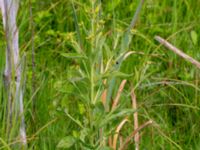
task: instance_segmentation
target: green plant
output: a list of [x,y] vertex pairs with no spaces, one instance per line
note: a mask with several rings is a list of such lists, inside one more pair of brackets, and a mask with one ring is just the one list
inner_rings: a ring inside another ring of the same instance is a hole
[[[126,116],[134,113],[136,110],[129,107],[128,109],[124,106],[131,101],[124,101],[118,105],[119,97],[118,100],[112,100],[113,95],[118,94],[116,86],[120,78],[127,78],[132,75],[123,73],[122,73],[120,68],[122,63],[132,53],[128,53],[129,45],[132,37],[131,30],[134,26],[143,2],[142,0],[130,25],[126,31],[120,31],[114,27],[107,32],[104,28],[105,22],[101,15],[103,12],[100,1],[90,1],[90,7],[85,7],[87,17],[88,17],[90,24],[86,24],[84,23],[79,26],[77,14],[75,8],[73,0],[72,2],[73,10],[77,36],[77,41],[75,37],[70,39],[69,38],[72,48],[72,52],[66,53],[62,53],[60,54],[68,59],[72,59],[76,65],[72,65],[68,72],[68,84],[71,84],[75,87],[71,94],[75,94],[74,100],[78,103],[79,114],[76,114],[77,118],[70,115],[70,110],[65,109],[64,111],[66,116],[74,122],[78,129],[71,132],[71,135],[61,140],[58,145],[59,148],[69,148],[74,145],[77,149],[104,149],[109,146],[112,147],[112,145],[108,145],[108,141],[111,136],[115,134],[114,132],[121,120]],[[128,99],[128,96],[124,96],[124,99]],[[101,94],[105,94],[103,99]]]

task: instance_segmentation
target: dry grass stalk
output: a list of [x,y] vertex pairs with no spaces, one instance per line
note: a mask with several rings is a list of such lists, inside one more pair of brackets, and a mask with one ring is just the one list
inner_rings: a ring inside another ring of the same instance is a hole
[[[107,93],[107,89],[105,89],[102,94],[101,99],[102,102],[105,108],[106,105],[106,101]],[[108,138],[108,143],[109,147],[112,147],[112,138],[110,135]],[[105,86],[107,82],[106,78],[103,82],[103,83]],[[102,130],[100,130],[101,135],[102,134]]]
[[25,121],[23,103],[23,95],[22,82],[23,84],[22,77],[22,69],[20,57],[19,44],[19,36],[17,24],[17,16],[19,5],[20,0],[0,0],[0,7],[3,21],[3,25],[5,33],[6,39],[6,61],[4,74],[5,78],[5,85],[8,96],[7,102],[8,104],[8,125],[7,123],[8,129],[8,134],[11,134],[10,131],[13,126],[16,119],[20,119],[19,135],[20,135],[21,140],[21,144],[25,147],[27,146],[27,142],[25,125]]
[[[132,103],[132,107],[135,111],[137,109],[137,105],[136,96],[133,88],[132,86],[131,95]],[[134,130],[135,130],[139,127],[138,120],[138,113],[137,110],[134,114]],[[137,132],[134,137],[134,139],[136,147],[136,148],[134,149],[139,150],[139,132]]]
[[[107,90],[108,89],[105,89],[102,94],[101,99],[104,106],[104,108],[106,104]],[[105,79],[103,82],[104,85],[106,85],[107,80]]]
[[113,136],[109,136],[108,139],[109,148],[110,147],[112,147],[112,142],[113,144],[112,140],[113,142],[112,137]]
[[[112,111],[117,106],[122,92],[126,83],[126,80],[123,80],[120,85],[116,96],[113,102],[112,107]],[[109,137],[108,138],[108,143],[110,147],[113,147],[114,144],[116,147],[117,137],[118,139],[118,134],[114,136],[114,138],[113,140],[111,136]],[[104,108],[106,104],[107,90],[108,89],[105,89],[102,94],[101,99],[104,106]],[[117,130],[120,130],[123,125],[121,127],[120,125],[122,124],[120,124],[117,129]],[[106,85],[107,80],[105,80],[104,79],[103,84]],[[118,133],[120,131],[116,132]],[[125,123],[127,120],[124,122]]]
[[120,130],[121,130],[124,125],[128,120],[127,117],[126,118],[122,120],[120,124],[118,126],[115,132],[115,134],[113,138],[113,149],[116,150],[117,146],[117,142]]
[[123,60],[127,59],[130,55],[134,54],[139,55],[147,55],[151,57],[160,57],[160,55],[158,54],[147,54],[143,52],[139,51],[128,51],[128,52],[124,54],[123,59]]
[[159,43],[163,45],[167,48],[175,53],[186,60],[190,62],[198,68],[200,69],[200,62],[199,62],[190,56],[186,54],[179,49],[177,48],[173,45],[161,37],[159,36],[155,36],[155,38]]
[[143,124],[131,133],[131,134],[128,138],[127,137],[125,141],[119,149],[120,150],[124,150],[128,147],[127,146],[130,142],[133,137],[135,137],[135,136],[140,130],[153,123],[153,122],[154,121],[151,120],[147,121],[147,122]]
[[118,104],[121,94],[127,81],[128,80],[123,80],[121,83],[116,96],[113,102],[112,106],[112,110],[115,109]]
[[123,136],[119,135],[120,146],[119,144],[120,148],[123,143]]

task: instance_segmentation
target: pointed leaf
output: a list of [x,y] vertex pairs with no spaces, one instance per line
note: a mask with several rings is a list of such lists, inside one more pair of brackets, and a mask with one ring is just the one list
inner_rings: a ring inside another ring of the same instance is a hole
[[121,111],[116,113],[110,112],[107,116],[106,114],[105,118],[102,119],[101,122],[98,123],[99,127],[101,127],[118,118],[121,117],[132,114],[133,113],[138,110],[132,109],[124,109]]
[[113,72],[108,72],[103,75],[103,78],[112,76],[113,77],[120,77],[125,78],[130,77],[134,74],[128,74],[118,71],[111,71]]
[[61,140],[60,141],[57,146],[57,148],[69,148],[73,146],[76,142],[76,139],[72,136],[68,136],[66,137],[65,137]]
[[67,58],[74,59],[85,59],[87,58],[83,55],[76,53],[61,53],[61,55]]
[[198,41],[198,37],[197,33],[193,30],[192,32],[191,30],[191,38],[194,45],[196,45]]

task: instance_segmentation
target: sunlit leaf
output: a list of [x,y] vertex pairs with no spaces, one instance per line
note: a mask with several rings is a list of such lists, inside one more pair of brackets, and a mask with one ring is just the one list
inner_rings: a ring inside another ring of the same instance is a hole
[[132,76],[132,74],[128,74],[118,71],[112,71],[114,72],[109,72],[104,74],[103,77],[109,77],[110,76],[115,77],[119,77],[126,78]]
[[112,112],[108,114],[105,118],[103,118],[99,124],[100,128],[101,127],[118,118],[121,117],[126,116],[124,115],[129,115],[135,112],[137,110],[131,109],[124,109],[119,112],[115,113]]
[[57,148],[69,148],[73,146],[76,142],[76,139],[72,136],[68,136],[66,137],[65,137],[61,140],[60,141],[57,146]]
[[190,35],[191,33],[191,38],[194,45],[196,45],[198,41],[198,35],[197,34],[194,30],[192,31],[191,31]]

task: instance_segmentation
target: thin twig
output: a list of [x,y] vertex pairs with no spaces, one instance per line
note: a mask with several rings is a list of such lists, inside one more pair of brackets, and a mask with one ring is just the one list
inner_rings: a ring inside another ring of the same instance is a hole
[[113,138],[113,149],[116,150],[117,146],[117,142],[119,134],[119,133],[121,129],[128,120],[127,117],[126,118],[122,120],[120,124],[118,126],[115,132],[115,134]]
[[125,141],[123,145],[122,143],[122,146],[118,149],[121,150],[125,150],[126,149],[128,144],[131,140],[136,134],[138,132],[142,129],[149,125],[153,123],[153,122],[154,121],[151,120],[147,121],[147,122],[143,124],[131,133],[131,134]]
[[115,109],[118,103],[122,92],[126,83],[126,80],[123,80],[121,83],[116,96],[113,102],[112,106],[112,110]]
[[[135,111],[137,108],[137,104],[136,97],[133,86],[131,86],[132,90],[131,91],[132,107]],[[134,130],[135,130],[139,127],[138,118],[138,113],[137,110],[134,114]],[[139,150],[139,132],[137,132],[134,137],[135,144],[136,146],[135,150]]]
[[[106,103],[107,91],[107,90],[108,89],[104,89],[104,90],[101,97],[102,102],[105,108]],[[104,85],[106,85],[107,80],[105,79],[103,82]]]
[[161,37],[159,36],[155,36],[155,40],[157,40],[160,44],[164,45],[164,46],[178,55],[186,60],[190,62],[198,68],[200,69],[200,62],[199,62],[190,56],[186,54],[179,49],[177,48],[173,45]]

